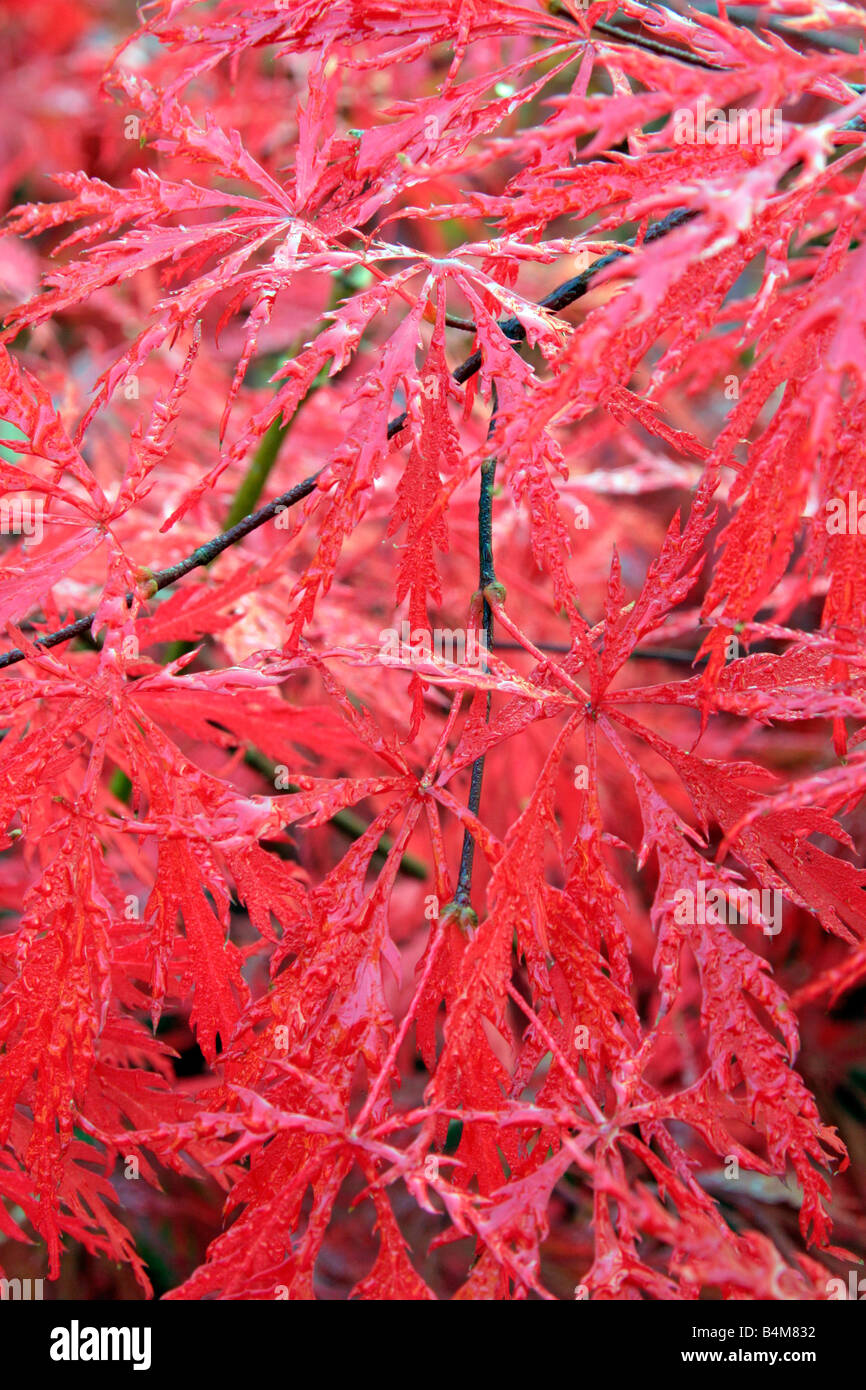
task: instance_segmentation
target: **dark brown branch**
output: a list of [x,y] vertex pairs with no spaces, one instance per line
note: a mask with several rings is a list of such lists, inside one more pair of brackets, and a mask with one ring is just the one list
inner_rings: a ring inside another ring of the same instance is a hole
[[690,50],[669,45],[604,21],[597,21],[592,28],[597,31],[616,40],[661,56],[670,57],[691,65],[714,71],[726,71],[724,66],[701,57]]
[[[654,648],[634,648],[629,655],[629,659],[662,661],[674,664],[683,664],[692,665],[695,659],[696,653],[685,649],[662,647]],[[541,651],[558,654],[567,655],[573,651],[573,647],[564,643],[537,642],[533,644]],[[496,641],[495,650],[512,650],[527,651],[519,642]]]
[[[553,312],[560,312],[586,294],[594,277],[601,271],[629,254],[637,245],[637,238],[631,238],[619,248],[601,257],[585,270],[557,287],[539,302],[539,306]],[[648,244],[660,239],[698,215],[696,211],[677,209],[648,229],[641,244]],[[460,385],[481,370],[482,354],[479,348],[453,371],[453,379]],[[515,342],[526,339],[526,329],[517,316],[498,321],[498,326],[505,336]],[[387,437],[392,438],[404,428],[408,415],[404,412],[388,422]]]
[[[668,57],[712,71],[725,71],[730,70],[723,66],[699,55],[688,49],[663,42],[603,20],[598,20],[592,26],[592,30],[613,39],[618,42],[647,51],[659,56]],[[578,19],[563,6],[558,4],[551,4],[551,12],[574,24],[579,24]]]
[[[314,474],[197,549],[184,559],[174,565],[144,576],[145,598],[173,584],[197,567],[207,565],[226,549],[235,544],[281,511],[296,504],[314,490],[319,474]],[[87,633],[96,615],[96,610],[52,633],[35,639],[34,645],[41,648],[51,648]],[[7,667],[27,658],[28,654],[17,648],[0,656],[0,668]],[[131,591],[126,594],[126,605],[131,607],[135,596]]]
[[[764,6],[757,5],[748,7],[727,7],[727,18],[752,34],[762,30],[778,35],[788,42],[799,41],[815,48],[857,55],[856,41],[845,39],[842,35],[799,30],[791,27],[781,18],[763,14]],[[710,71],[727,72],[734,71],[728,65],[713,61],[708,57],[702,57],[691,50],[665,43],[600,19],[592,29],[617,41],[658,55],[672,58]],[[715,9],[702,5],[699,0],[693,0],[693,6],[699,13],[715,15]],[[567,11],[561,11],[565,18],[577,22]],[[847,83],[854,90],[858,84]],[[753,8],[758,14],[748,14]]]
[[[196,568],[208,565],[222,552],[274,517],[278,512],[297,503],[313,491],[321,474],[320,470],[197,549],[192,554],[176,564],[147,576],[145,598],[169,586]],[[633,237],[619,249],[602,256],[579,275],[565,282],[540,301],[541,307],[559,313],[586,293],[595,275],[628,254],[637,242]],[[44,649],[53,648],[88,632],[96,615],[95,610],[60,629],[35,639],[34,646]],[[680,208],[649,228],[644,238],[644,243],[654,242],[693,218],[698,213]],[[461,385],[478,372],[482,364],[482,355],[479,348],[452,372],[453,379]],[[500,331],[516,343],[525,339],[527,330],[516,316],[499,321]],[[0,670],[26,659],[28,654],[18,647],[0,656]],[[405,427],[408,415],[404,412],[388,422],[386,438],[391,439]],[[127,606],[132,606],[134,596],[131,592],[126,595]]]
[[[493,638],[493,613],[488,596],[497,584],[493,548],[493,492],[497,459],[492,456],[482,462],[478,509],[479,596],[481,603],[484,647],[483,670],[488,671],[486,653],[491,649]],[[475,846],[474,838],[467,826],[464,833],[457,887],[452,901],[461,908],[469,907]],[[476,818],[479,813],[486,755],[482,753],[472,764],[468,809]],[[496,388],[494,383],[491,417],[488,430],[488,438],[495,432],[497,405]],[[492,693],[488,690],[486,698],[486,718],[489,723]]]

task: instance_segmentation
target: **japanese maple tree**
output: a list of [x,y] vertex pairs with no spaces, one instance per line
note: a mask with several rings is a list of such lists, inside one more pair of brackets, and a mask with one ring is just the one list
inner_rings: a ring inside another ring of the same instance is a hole
[[866,573],[865,8],[838,0],[773,0],[750,6],[515,0],[160,0],[141,9],[78,0],[47,8],[3,0],[12,56],[4,73],[0,507],[0,799],[0,1275],[42,1271],[72,1298],[100,1280],[118,1297],[257,1299],[819,1299],[865,1249],[866,983]]

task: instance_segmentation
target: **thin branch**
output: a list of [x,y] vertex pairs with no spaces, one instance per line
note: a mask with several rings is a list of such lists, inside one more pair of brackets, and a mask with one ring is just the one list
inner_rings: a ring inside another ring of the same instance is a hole
[[[196,549],[191,555],[171,566],[145,575],[146,598],[174,583],[196,568],[209,565],[218,555],[282,511],[294,505],[307,496],[315,489],[319,473],[310,476],[221,534]],[[53,648],[88,632],[96,615],[95,610],[52,633],[36,638],[33,644],[40,648]],[[0,656],[0,670],[28,658],[29,653],[16,648]],[[135,595],[130,590],[126,595],[126,605],[131,608]]]
[[[539,301],[539,306],[553,312],[560,312],[586,294],[594,277],[602,270],[626,256],[638,245],[638,238],[634,237],[624,242],[621,248],[602,256],[584,271],[560,285]],[[640,244],[648,244],[660,239],[699,215],[696,210],[677,209],[648,229]],[[463,384],[479,371],[482,365],[482,353],[478,348],[451,373],[457,384]],[[515,342],[526,340],[526,330],[518,316],[497,321],[502,334]],[[409,413],[404,412],[389,422],[386,435],[390,440],[405,427]]]
[[614,24],[599,20],[592,26],[595,30],[616,40],[661,56],[671,57],[687,64],[713,71],[723,71],[728,70],[721,65],[700,57],[690,50],[669,45],[622,28]]
[[445,322],[446,326],[473,333],[477,331],[476,325],[473,320],[449,313],[445,314]]
[[[696,653],[685,649],[662,647],[654,648],[634,648],[628,659],[665,661],[670,663],[691,665],[694,661]],[[538,642],[534,644],[540,651],[566,655],[573,651],[573,647],[564,643]],[[527,650],[519,642],[497,641],[495,645],[496,650]]]
[[[478,512],[479,594],[481,601],[484,650],[481,669],[488,670],[486,655],[491,649],[493,641],[493,612],[488,596],[497,583],[495,571],[493,549],[492,510],[496,465],[496,457],[490,457],[482,462]],[[465,827],[457,885],[453,901],[461,907],[470,906],[472,872],[474,859],[475,841],[469,829]],[[481,754],[472,764],[468,809],[477,819],[479,811],[486,755]],[[488,430],[488,438],[495,432],[497,405],[495,382],[493,388],[493,407]],[[486,697],[485,719],[489,722],[491,703],[491,693],[488,689]]]
[[[838,34],[830,35],[794,29],[768,14],[765,18],[747,14],[746,8],[728,7],[726,13],[730,21],[739,22],[745,31],[754,34],[761,29],[778,35],[787,41],[798,40],[823,50],[830,49],[856,55],[855,41],[849,41]],[[619,42],[707,70],[721,73],[735,71],[728,65],[702,57],[690,50],[668,44],[599,19],[593,26],[593,30],[606,35]],[[714,15],[714,11],[694,0],[693,6],[699,13]],[[574,16],[562,9],[562,14],[574,23],[578,22]],[[858,90],[859,84],[849,82],[844,84],[853,90]],[[764,6],[747,7],[762,11]]]
[[[148,575],[148,596],[171,585],[196,568],[209,565],[218,555],[270,520],[280,511],[295,504],[313,491],[321,474],[320,470],[211,540],[175,565]],[[638,243],[638,238],[630,238],[622,247],[601,257],[585,270],[556,288],[540,302],[541,307],[557,313],[586,294],[595,275],[628,254]],[[52,648],[88,633],[96,614],[95,610],[60,629],[35,639],[34,645],[42,649]],[[654,242],[697,216],[698,212],[679,208],[648,229],[641,244]],[[480,348],[466,358],[451,374],[458,384],[466,383],[483,366]],[[498,321],[502,333],[516,343],[526,339],[526,330],[517,316]],[[28,654],[17,647],[0,656],[0,670],[29,658]],[[386,433],[389,441],[407,425],[408,413],[404,412],[389,422]],[[130,591],[126,596],[127,607],[133,604],[134,595]]]
[[[726,67],[702,57],[691,50],[663,42],[603,20],[598,20],[592,24],[591,29],[619,42],[650,52],[657,55],[671,58],[712,71],[729,71]],[[551,12],[574,24],[578,24],[580,20],[563,5],[555,3],[550,6]]]

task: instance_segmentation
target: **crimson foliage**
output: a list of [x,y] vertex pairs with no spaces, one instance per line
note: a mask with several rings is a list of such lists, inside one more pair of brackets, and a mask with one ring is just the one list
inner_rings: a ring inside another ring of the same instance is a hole
[[866,583],[859,496],[866,498],[862,9],[837,1],[772,0],[752,22],[703,6],[483,0],[160,0],[110,55],[112,7],[96,4],[3,4],[15,58],[6,93],[29,72],[29,101],[4,100],[8,212],[0,252],[3,293],[0,619],[8,636],[1,674],[0,1257],[12,1274],[17,1240],[44,1241],[52,1279],[73,1247],[126,1264],[149,1293],[148,1263],[178,1298],[817,1298],[862,1245],[864,1206],[857,999],[866,977],[863,835]]

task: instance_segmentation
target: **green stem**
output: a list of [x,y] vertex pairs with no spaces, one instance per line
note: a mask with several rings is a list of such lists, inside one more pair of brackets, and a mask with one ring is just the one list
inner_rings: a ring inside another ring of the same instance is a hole
[[280,415],[271,424],[261,439],[250,466],[235,495],[226,519],[227,528],[233,526],[254,510],[260,498],[277,458],[283,440],[288,432],[291,422],[283,424]]

